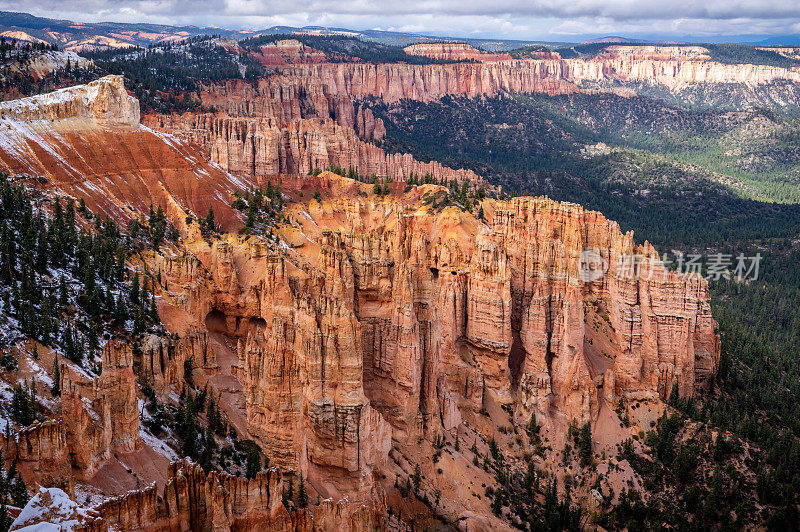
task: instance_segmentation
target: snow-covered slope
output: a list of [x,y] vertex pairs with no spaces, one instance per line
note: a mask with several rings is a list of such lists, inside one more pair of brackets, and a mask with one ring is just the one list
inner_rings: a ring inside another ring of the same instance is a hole
[[107,76],[93,82],[37,96],[0,103],[0,170],[14,176],[36,176],[44,178],[47,186],[53,186],[77,199],[83,198],[90,209],[123,222],[147,212],[151,204],[161,204],[176,220],[185,218],[187,209],[203,217],[212,204],[218,221],[225,227],[236,228],[240,225],[239,216],[231,207],[231,191],[249,186],[246,182],[229,174],[208,160],[203,150],[194,144],[141,126],[138,100],[127,94],[121,76]]
[[73,530],[85,521],[89,515],[85,509],[73,501],[69,497],[63,490],[56,488],[40,488],[36,495],[32,497],[12,524],[10,530],[20,532],[64,532]]

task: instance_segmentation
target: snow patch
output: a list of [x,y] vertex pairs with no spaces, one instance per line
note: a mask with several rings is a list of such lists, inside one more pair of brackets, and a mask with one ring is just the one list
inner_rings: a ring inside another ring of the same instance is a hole
[[28,532],[53,531],[72,531],[91,516],[86,509],[71,500],[63,490],[56,488],[41,488],[26,505],[12,524],[11,530]]

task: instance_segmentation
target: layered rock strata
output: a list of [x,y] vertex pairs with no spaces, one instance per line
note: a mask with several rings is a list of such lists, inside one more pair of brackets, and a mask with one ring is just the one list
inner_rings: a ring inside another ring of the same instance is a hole
[[[257,253],[258,243],[233,237],[194,249],[201,264],[186,309],[213,330],[238,342],[238,377],[244,389],[248,428],[275,465],[303,474],[320,494],[364,499],[387,456],[391,439],[402,442],[457,427],[466,413],[479,411],[489,402],[509,405],[519,423],[526,423],[534,410],[541,420],[593,421],[604,404],[614,411],[622,401],[663,401],[675,390],[684,398],[708,386],[719,363],[719,341],[711,315],[707,283],[702,278],[677,275],[662,268],[652,247],[635,245],[632,234],[622,234],[617,224],[576,205],[523,197],[509,202],[484,201],[487,223],[453,207],[437,212],[423,205],[420,198],[438,187],[415,187],[406,197],[384,200],[350,197],[292,208],[290,225],[280,231],[293,246]],[[581,258],[591,251],[608,269],[598,277],[586,280]]]
[[289,513],[282,503],[282,493],[285,488],[283,477],[276,468],[261,472],[252,479],[231,476],[224,473],[204,473],[199,466],[186,462],[171,463],[169,477],[163,495],[159,496],[154,486],[109,500],[94,509],[99,516],[76,528],[81,532],[109,532],[115,530],[146,530],[152,532],[174,532],[202,530],[253,532],[265,530],[303,532],[318,530],[348,530],[356,532],[374,531],[381,522],[381,516],[373,509],[349,504],[345,501],[324,500],[312,510],[299,510]]
[[50,93],[0,103],[0,119],[28,121],[74,119],[86,119],[97,123],[134,126],[139,125],[140,113],[138,101],[126,93],[122,76],[108,76],[87,84],[60,89]]
[[486,182],[472,170],[449,168],[435,161],[421,163],[409,154],[389,154],[379,147],[361,140],[352,129],[337,124],[330,120],[314,119],[299,119],[284,123],[271,119],[214,116],[210,114],[185,114],[180,116],[160,116],[151,118],[153,126],[202,146],[213,161],[229,172],[251,178],[280,175],[308,175],[315,169],[339,167],[346,171],[351,168],[361,175],[405,181],[413,174],[421,178],[428,173],[437,179],[455,180],[459,182],[466,180],[476,184]]
[[138,450],[142,445],[139,429],[140,422],[137,397],[137,388],[133,367],[133,356],[129,345],[121,340],[111,340],[103,349],[103,367],[99,377],[91,378],[68,364],[62,362],[61,371],[62,378],[61,387],[62,415],[66,443],[74,473],[81,479],[89,479],[110,458],[113,452],[128,453]]
[[204,216],[213,205],[217,221],[224,229],[235,229],[241,226],[240,216],[230,206],[230,191],[246,188],[248,183],[229,174],[208,161],[201,150],[174,137],[155,132],[140,125],[138,101],[126,93],[120,76],[107,76],[89,84],[62,89],[49,94],[0,103],[0,170],[14,177],[36,176],[46,179],[48,185],[76,198],[83,198],[91,210],[111,217],[124,224],[139,213],[147,212],[150,204],[161,205],[179,229],[186,231],[185,217],[192,211]]
[[504,53],[498,53],[494,54],[481,51],[468,44],[462,43],[421,43],[408,46],[404,48],[405,53],[411,55],[427,57],[433,59],[449,61],[463,61],[468,60],[484,62],[510,60],[512,59],[511,55]]

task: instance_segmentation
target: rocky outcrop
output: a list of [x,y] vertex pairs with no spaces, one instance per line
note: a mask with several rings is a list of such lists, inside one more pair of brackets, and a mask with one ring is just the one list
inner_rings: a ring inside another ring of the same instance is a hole
[[[362,141],[352,129],[337,125],[330,120],[300,119],[283,124],[271,119],[221,117],[208,114],[186,114],[179,116],[159,116],[154,126],[204,147],[213,161],[229,172],[248,177],[257,177],[283,175],[308,175],[315,169],[339,167],[345,171],[352,168],[365,177],[373,175],[404,182],[413,174],[419,178],[429,173],[439,181],[443,179],[481,183],[486,181],[470,170],[448,168],[435,161],[424,163],[416,160],[409,154],[388,154],[378,146]],[[372,115],[366,110],[363,115]]]
[[[373,117],[371,111],[354,97],[332,91],[318,79],[308,77],[286,76],[274,74],[257,80],[228,80],[223,82],[201,86],[198,94],[203,104],[232,117],[269,118],[276,124],[285,124],[301,118],[331,119],[339,125],[356,130],[364,139],[380,141],[386,133],[382,121]],[[149,125],[157,128],[160,118],[147,116],[144,121]]]
[[34,423],[35,424],[20,430],[17,434],[9,436],[2,434],[0,439],[3,461],[9,464],[13,463],[26,479],[48,486],[57,486],[71,493],[72,489],[72,475],[64,426],[60,421],[54,420]]
[[100,516],[76,529],[82,532],[108,532],[112,530],[147,530],[153,532],[167,532],[193,530],[201,530],[254,532],[264,530],[307,532],[318,530],[334,530],[373,531],[381,522],[378,505],[358,506],[342,501],[324,500],[312,510],[289,511],[282,505],[282,493],[285,487],[282,473],[275,468],[258,473],[252,480],[214,472],[205,474],[199,466],[186,462],[177,462],[170,465],[169,479],[162,495],[158,495],[155,486],[106,501],[94,510]]
[[480,96],[508,92],[562,94],[584,89],[597,90],[621,84],[635,91],[640,83],[662,85],[673,91],[691,85],[713,84],[762,85],[778,82],[800,82],[800,71],[761,65],[724,64],[712,61],[707,50],[701,47],[611,46],[592,58],[563,59],[555,53],[531,52],[532,58],[522,59],[484,54],[467,45],[435,43],[409,46],[407,52],[442,59],[471,59],[457,55],[472,51],[480,58],[472,62],[423,65],[355,63],[324,63],[279,66],[277,74],[255,81],[234,80],[202,87],[199,93],[202,103],[223,113],[175,116],[149,116],[144,120],[150,126],[201,144],[213,160],[229,171],[246,176],[306,173],[315,168],[356,166],[362,175],[374,174],[400,180],[412,173],[423,174],[432,169],[422,169],[407,155],[385,154],[374,146],[358,140],[379,141],[386,135],[383,121],[377,120],[363,100],[377,98],[387,103],[407,99],[430,101],[447,95]]
[[249,56],[259,63],[265,66],[269,66],[284,65],[294,63],[317,63],[326,61],[326,55],[320,51],[304,45],[303,43],[295,39],[282,39],[261,46],[255,50],[249,52]]
[[[300,278],[295,278],[296,266],[290,265],[275,251],[254,253],[254,244],[229,239],[197,251],[204,268],[197,270],[198,284],[192,288],[188,308],[210,331],[227,336],[237,342],[238,367],[236,373],[241,383],[249,433],[257,438],[272,464],[307,477],[317,492],[324,496],[348,496],[352,500],[365,501],[372,487],[373,470],[385,460],[390,446],[391,428],[372,408],[364,393],[361,360],[361,328],[348,297],[352,300],[352,278],[346,271],[342,251],[324,247],[327,275],[309,270]],[[167,269],[165,273],[168,284],[177,284],[171,275],[181,275],[182,269]]]
[[90,378],[81,371],[65,363],[61,367],[61,391],[63,425],[71,464],[79,478],[91,478],[103,463],[108,460],[113,452],[128,453],[138,450],[142,445],[139,429],[140,422],[137,398],[137,387],[133,370],[133,356],[129,344],[121,340],[113,339],[103,347],[103,365],[100,377]]
[[482,95],[492,95],[504,92],[563,94],[578,91],[577,87],[565,75],[564,65],[561,60],[512,60],[507,61],[480,63],[463,62],[459,63],[419,65],[402,64],[342,63],[334,64],[296,65],[281,67],[280,71],[284,76],[317,81],[331,94],[353,98],[376,97],[390,103],[404,99],[431,101],[447,95],[460,95],[471,97]]
[[[194,325],[181,337],[176,341],[158,336],[148,336],[142,346],[134,355],[133,365],[136,375],[153,387],[161,395],[168,391],[172,385],[183,383],[186,362],[191,361],[192,367],[199,368],[211,373],[218,368],[215,350],[210,344],[207,332]],[[172,301],[178,303],[186,302],[182,301]]]
[[[537,198],[520,198],[507,202],[484,200],[486,223],[453,206],[438,212],[424,206],[421,197],[439,188],[428,184],[386,200],[351,196],[293,207],[282,234],[294,247],[278,247],[231,236],[212,245],[198,243],[193,249],[202,266],[166,269],[167,281],[172,286],[191,269],[194,280],[185,308],[209,329],[238,343],[236,375],[242,385],[249,431],[275,465],[303,475],[322,496],[347,496],[352,500],[366,500],[387,457],[391,441],[408,442],[459,426],[464,417],[492,403],[506,405],[519,423],[527,423],[533,411],[545,423],[593,422],[604,404],[613,411],[624,401],[665,401],[673,390],[685,398],[709,385],[719,363],[719,341],[711,315],[707,283],[701,278],[681,276],[663,269],[650,245],[636,246],[631,233],[623,234],[617,224],[578,206]],[[605,267],[587,278],[586,254]],[[347,180],[325,172],[321,177],[344,184]]]
[[466,43],[421,43],[408,46],[404,48],[405,53],[410,55],[427,57],[432,59],[450,61],[464,61],[466,60],[484,62],[509,60],[513,59],[510,55],[505,53],[496,53],[494,54],[481,51]]
[[316,80],[323,84],[329,93],[353,98],[364,97],[377,97],[389,103],[403,99],[430,101],[446,95],[462,95],[470,97],[508,92],[561,94],[579,91],[582,84],[606,81],[633,82],[638,81],[664,85],[670,88],[683,84],[706,83],[741,83],[753,85],[764,84],[782,80],[800,83],[800,71],[764,65],[728,64],[711,61],[707,55],[676,52],[655,47],[651,50],[621,46],[608,48],[606,52],[590,59],[578,58],[571,59],[553,58],[519,59],[479,63],[464,63],[421,65],[395,64],[363,64],[359,63],[303,65],[283,67],[280,72],[285,76]]
[[61,193],[84,199],[90,209],[102,215],[107,215],[124,224],[139,213],[148,211],[150,204],[160,205],[179,230],[186,231],[186,217],[193,213],[204,216],[213,205],[216,222],[224,229],[236,229],[241,226],[240,215],[230,207],[230,191],[246,188],[247,183],[230,175],[208,161],[198,148],[171,136],[155,132],[139,125],[138,101],[126,94],[120,76],[109,76],[94,82],[35,97],[0,103],[0,169],[13,176],[41,176]]
[[65,51],[57,50],[38,53],[34,52],[24,63],[16,59],[7,63],[7,67],[10,72],[18,72],[31,75],[35,79],[41,79],[55,72],[69,68],[80,69],[89,69],[94,68],[94,62],[79,55],[72,51]]
[[51,93],[0,103],[0,119],[28,121],[45,120],[86,119],[99,123],[133,127],[138,126],[140,117],[138,101],[126,93],[122,76],[107,76],[89,83],[57,90]]
[[670,88],[686,84],[707,83],[731,84],[736,83],[754,85],[766,84],[781,80],[800,82],[800,70],[763,65],[719,63],[711,60],[707,50],[701,47],[621,46],[612,46],[591,59],[564,59],[565,71],[565,78],[578,83],[603,81],[642,82],[665,85]]

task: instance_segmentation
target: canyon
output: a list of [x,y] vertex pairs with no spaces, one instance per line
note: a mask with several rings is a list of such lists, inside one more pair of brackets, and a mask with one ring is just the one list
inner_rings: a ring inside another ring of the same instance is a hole
[[[58,415],[2,439],[4,461],[17,463],[29,482],[75,494],[76,486],[91,485],[106,496],[81,523],[79,530],[393,530],[407,526],[389,508],[444,518],[464,530],[511,529],[469,485],[493,481],[466,442],[487,457],[498,441],[515,469],[530,463],[558,479],[559,456],[574,424],[594,427],[593,452],[606,469],[618,445],[652,426],[671,400],[709,392],[720,364],[720,339],[711,312],[707,281],[665,269],[656,250],[599,213],[541,197],[505,198],[476,172],[386,152],[378,145],[386,130],[363,103],[364,98],[431,100],[443,96],[530,92],[564,93],[579,90],[580,80],[643,76],[690,82],[713,78],[761,82],[795,74],[757,68],[733,74],[698,55],[659,58],[657,72],[647,66],[652,55],[672,51],[638,50],[615,50],[598,64],[558,59],[525,59],[428,65],[345,63],[291,64],[263,80],[208,83],[198,91],[201,103],[214,111],[143,116],[118,75],[40,96],[0,104],[0,165],[5,172],[46,192],[82,200],[94,213],[114,218],[123,228],[144,219],[151,206],[160,207],[180,236],[173,244],[129,258],[130,272],[152,272],[159,316],[168,335],[144,334],[135,350],[125,339],[104,338],[101,369],[95,377],[62,359]],[[143,430],[144,381],[162,403],[175,405],[189,382],[210,392],[239,438],[256,442],[270,465],[249,479],[175,460],[174,449]],[[242,211],[232,207],[237,194],[277,184],[287,204],[268,228],[247,234]],[[424,174],[474,191],[474,207],[447,202],[448,186],[407,183]],[[435,502],[436,511],[404,501],[398,485],[413,478]],[[316,506],[287,509],[282,493],[303,480]],[[323,170],[332,166],[382,181],[384,189]],[[533,456],[532,418],[547,446]],[[586,256],[603,265],[599,276],[586,276]],[[209,229],[199,223],[212,208],[216,225]],[[575,497],[592,499],[586,486]],[[441,440],[456,449],[443,454]]]

